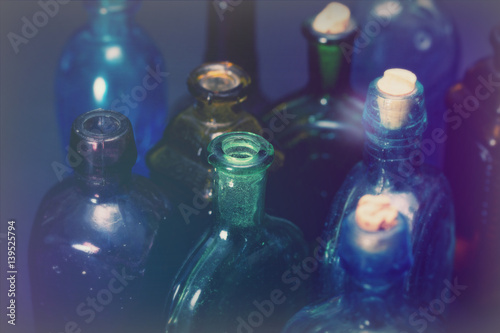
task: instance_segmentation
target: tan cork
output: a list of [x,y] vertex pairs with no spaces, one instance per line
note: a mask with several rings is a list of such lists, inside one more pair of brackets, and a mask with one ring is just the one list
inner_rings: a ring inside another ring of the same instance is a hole
[[356,209],[355,216],[356,222],[361,229],[372,232],[390,229],[397,225],[398,210],[393,206],[391,204],[389,197],[385,195],[364,195],[359,201]]
[[382,97],[378,97],[377,102],[379,107],[381,122],[383,126],[389,129],[398,129],[402,127],[407,120],[411,107],[411,100],[405,99],[391,99],[390,96],[399,97],[408,95],[414,91],[416,85],[417,79],[416,75],[410,71],[404,69],[394,68],[385,71],[383,76],[377,83],[377,87],[380,91],[389,96],[388,98]]
[[346,31],[350,21],[351,13],[348,7],[340,3],[335,2],[331,2],[316,16],[312,24],[313,29],[318,32],[326,34],[339,34]]

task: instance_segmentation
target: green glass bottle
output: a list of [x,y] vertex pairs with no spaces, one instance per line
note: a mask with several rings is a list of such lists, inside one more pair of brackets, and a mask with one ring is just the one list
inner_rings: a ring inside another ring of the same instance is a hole
[[223,133],[234,131],[245,131],[260,134],[262,129],[256,118],[240,108],[240,103],[246,99],[246,91],[251,82],[250,78],[243,69],[229,62],[206,63],[192,71],[188,78],[187,83],[190,93],[196,98],[193,104],[178,114],[169,124],[165,130],[163,137],[147,155],[147,161],[151,178],[163,188],[174,200],[173,204],[188,226],[186,228],[190,239],[197,239],[202,231],[207,229],[198,222],[206,221],[206,217],[211,214],[212,186],[213,167],[208,164],[207,160],[206,149],[210,141]]
[[353,45],[357,27],[347,7],[338,3],[331,3],[321,14],[304,22],[303,32],[308,41],[309,63],[309,82],[304,89],[287,98],[264,117],[264,122],[274,135],[276,145],[283,150],[285,157],[283,168],[270,177],[270,195],[267,202],[272,211],[276,211],[278,215],[294,220],[304,233],[306,240],[311,241],[321,234],[323,223],[326,219],[330,203],[351,167],[362,158],[363,132],[361,123],[363,106],[363,100],[354,95],[349,85],[350,65],[345,54],[346,50]]
[[274,150],[272,145],[260,136],[246,132],[231,132],[219,136],[210,143],[208,160],[215,170],[214,187],[215,191],[214,206],[215,224],[206,238],[201,241],[188,258],[179,272],[167,302],[169,306],[167,332],[279,332],[288,318],[304,305],[307,292],[307,281],[298,284],[288,278],[290,272],[307,254],[307,246],[299,229],[288,221],[266,215],[264,211],[264,199],[266,171],[273,161]]

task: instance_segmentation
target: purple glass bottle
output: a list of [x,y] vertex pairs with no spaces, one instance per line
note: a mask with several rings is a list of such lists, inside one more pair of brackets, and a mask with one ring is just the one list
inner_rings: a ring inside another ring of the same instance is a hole
[[45,196],[39,208],[32,231],[29,252],[31,287],[37,332],[85,331],[90,332],[133,332],[139,323],[143,332],[161,323],[161,306],[166,296],[167,286],[162,287],[175,271],[173,262],[167,265],[161,260],[168,257],[168,248],[171,244],[165,236],[172,220],[169,216],[169,203],[149,180],[131,173],[137,154],[131,123],[123,114],[113,111],[95,110],[83,114],[76,119],[72,127],[70,145],[79,155],[79,161],[74,163],[74,174],[52,188]]

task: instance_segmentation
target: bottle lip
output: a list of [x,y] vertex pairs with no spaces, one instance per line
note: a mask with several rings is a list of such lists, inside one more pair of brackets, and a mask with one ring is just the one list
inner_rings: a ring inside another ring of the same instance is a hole
[[[329,34],[323,33],[316,31],[313,27],[313,23],[315,16],[305,20],[302,26],[302,31],[304,35],[309,41],[313,41],[319,44],[330,45],[334,45],[338,44],[342,42],[353,41],[358,31],[358,25],[355,19],[351,17],[349,20],[349,24],[346,29],[346,30],[341,33],[337,34]],[[351,46],[354,47],[354,45]]]
[[220,168],[228,172],[236,174],[240,173],[248,174],[266,170],[272,164],[274,157],[274,149],[272,145],[262,137],[256,134],[248,132],[229,132],[221,135],[212,140],[208,147],[209,156],[207,161],[216,168]]
[[241,102],[246,99],[246,88],[251,84],[251,78],[241,67],[228,61],[221,62],[205,63],[193,70],[188,77],[187,81],[188,87],[192,95],[199,99],[211,102],[215,100],[232,101]]
[[87,141],[100,142],[110,141],[126,134],[131,128],[131,124],[128,118],[124,115],[116,111],[100,109],[96,109],[85,113],[77,117],[73,124],[73,132],[82,139]]

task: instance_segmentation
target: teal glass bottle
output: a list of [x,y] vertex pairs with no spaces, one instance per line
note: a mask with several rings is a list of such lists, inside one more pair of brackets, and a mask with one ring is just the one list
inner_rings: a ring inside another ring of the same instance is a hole
[[[373,81],[368,92],[363,118],[366,136],[363,161],[357,164],[350,172],[332,204],[330,215],[323,236],[328,241],[324,256],[324,263],[321,275],[327,293],[342,292],[345,280],[345,272],[340,265],[338,246],[338,237],[340,222],[354,210],[359,199],[366,194],[377,195],[383,194],[389,197],[396,208],[408,221],[411,230],[412,252],[414,260],[405,289],[409,299],[418,305],[427,306],[431,300],[440,298],[441,291],[446,287],[446,280],[451,278],[455,240],[453,203],[448,182],[444,175],[431,166],[424,164],[424,154],[420,142],[427,123],[423,87],[417,80],[415,75],[409,71],[400,69],[390,69],[385,72],[383,76]],[[433,130],[433,136],[436,141],[446,140],[443,131]]]
[[154,331],[163,323],[161,307],[168,293],[165,281],[172,281],[177,268],[169,259],[176,250],[176,244],[183,242],[174,232],[180,228],[175,223],[170,212],[170,203],[156,186],[144,177],[132,174],[131,170],[137,155],[131,123],[123,114],[113,111],[95,110],[80,115],[73,123],[70,146],[78,155],[79,160],[74,162],[74,173],[52,188],[45,196],[40,204],[31,234],[29,250],[29,267],[36,330],[41,333],[77,331],[100,332],[145,332]]
[[[356,17],[360,20],[360,34],[355,43],[353,48],[348,49],[349,57],[352,61],[352,79],[353,87],[357,93],[365,95],[372,81],[383,74],[384,70],[388,68],[405,68],[415,73],[426,89],[425,96],[429,124],[428,129],[423,135],[423,139],[431,139],[433,130],[437,128],[446,130],[446,125],[444,117],[446,93],[449,88],[456,80],[460,56],[459,36],[451,18],[443,9],[444,1],[434,0],[356,0],[354,9]],[[439,168],[443,168],[444,160],[444,144],[434,144],[428,148],[433,152],[426,156],[426,162]]]
[[280,330],[288,318],[304,305],[307,291],[307,281],[292,291],[286,278],[292,267],[307,255],[307,247],[298,228],[288,221],[267,215],[264,211],[264,197],[267,168],[271,165],[273,158],[273,146],[260,136],[247,132],[234,132],[223,134],[215,138],[208,147],[208,161],[215,168],[214,191],[214,211],[216,222],[207,237],[201,240],[179,272],[167,302],[169,306],[167,332],[275,332]]
[[[309,82],[303,89],[288,97],[265,116],[264,121],[276,143],[284,152],[285,158],[283,168],[270,176],[270,194],[268,201],[271,211],[295,222],[304,233],[306,240],[310,242],[320,235],[327,216],[329,205],[350,169],[362,158],[363,136],[362,119],[363,101],[352,93],[349,82],[350,66],[342,48],[355,42],[357,26],[346,6],[334,2],[317,16],[306,21],[303,26],[303,32],[308,41],[309,63]],[[328,16],[326,21],[334,26],[322,27],[322,16],[333,10],[333,17]]]
[[438,332],[439,319],[434,317],[433,322],[426,322],[418,312],[410,306],[404,296],[405,282],[412,264],[410,229],[406,218],[391,206],[389,197],[368,195],[360,199],[357,210],[344,217],[340,227],[339,244],[339,256],[340,264],[346,272],[347,280],[343,293],[322,302],[305,307],[287,323],[284,333],[308,333],[319,332],[342,333],[360,333],[367,332],[394,333]]
[[69,141],[71,125],[77,116],[89,110],[100,108],[118,111],[129,118],[134,128],[138,153],[138,159],[132,170],[144,176],[148,175],[145,160],[145,154],[160,138],[167,120],[167,106],[165,92],[167,74],[161,53],[152,40],[135,21],[134,17],[141,4],[140,0],[91,0],[82,2],[88,13],[88,22],[74,33],[65,46],[58,64],[55,87],[57,112],[64,148]]

